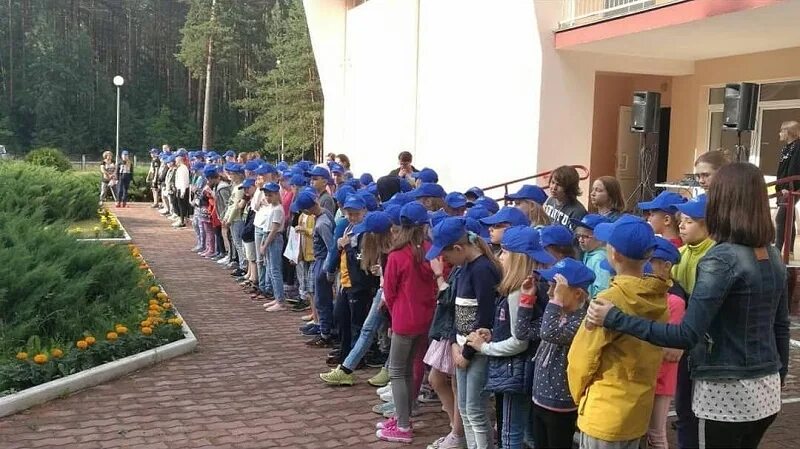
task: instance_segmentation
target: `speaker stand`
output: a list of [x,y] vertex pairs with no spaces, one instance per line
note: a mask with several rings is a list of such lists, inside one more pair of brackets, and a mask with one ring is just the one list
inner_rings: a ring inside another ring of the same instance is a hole
[[647,139],[648,133],[640,133],[640,140],[639,176],[640,181],[625,203],[628,204],[634,204],[628,208],[636,212],[641,212],[638,207],[638,203],[650,200],[655,196],[655,187],[652,178],[652,174],[655,167],[656,157],[655,152],[653,147],[647,145]]
[[749,150],[746,146],[742,144],[741,130],[737,130],[737,144],[735,147],[735,153],[736,151],[735,157],[737,162],[749,162],[750,154]]

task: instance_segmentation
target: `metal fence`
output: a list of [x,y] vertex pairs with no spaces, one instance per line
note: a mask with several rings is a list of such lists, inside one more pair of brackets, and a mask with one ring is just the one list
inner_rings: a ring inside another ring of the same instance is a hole
[[[101,159],[94,159],[98,156],[93,155],[89,156],[85,155],[80,155],[80,159],[71,158],[70,161],[74,170],[86,171],[99,170],[99,166],[102,161]],[[135,155],[133,155],[134,167],[148,169],[150,164],[150,158],[139,158]]]

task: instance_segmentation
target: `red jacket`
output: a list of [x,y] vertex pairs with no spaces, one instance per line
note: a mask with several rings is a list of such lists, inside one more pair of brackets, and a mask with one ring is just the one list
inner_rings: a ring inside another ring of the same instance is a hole
[[[434,274],[428,262],[424,260],[420,262],[416,261],[410,245],[401,249],[393,251],[389,254],[385,271],[383,289],[385,301],[391,316],[392,331],[402,335],[418,335],[427,334],[430,328],[436,304],[437,285]],[[431,245],[426,241],[423,245],[423,254],[427,252]]]

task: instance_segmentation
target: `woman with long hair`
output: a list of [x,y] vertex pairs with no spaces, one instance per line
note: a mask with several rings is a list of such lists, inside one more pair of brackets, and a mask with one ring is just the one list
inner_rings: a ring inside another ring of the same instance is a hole
[[775,236],[763,175],[757,167],[748,163],[731,163],[720,168],[709,187],[706,221],[711,238],[717,242],[697,265],[697,278],[684,319],[680,324],[666,324],[627,315],[601,299],[594,301],[588,310],[587,319],[591,323],[634,336],[659,346],[690,350],[694,394],[691,407],[700,420],[699,432],[707,448],[756,447],[781,408],[781,387],[788,370],[789,334],[787,275],[778,250],[771,244]]
[[612,222],[617,220],[623,213],[625,209],[625,204],[619,181],[615,178],[611,176],[603,176],[598,178],[593,182],[590,197],[591,204],[598,214],[606,218]]

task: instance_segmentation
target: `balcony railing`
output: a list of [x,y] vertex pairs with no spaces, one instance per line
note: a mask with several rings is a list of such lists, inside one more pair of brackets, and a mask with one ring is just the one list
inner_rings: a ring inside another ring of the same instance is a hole
[[567,29],[586,25],[635,13],[688,0],[562,0],[562,19],[559,23],[559,30]]

